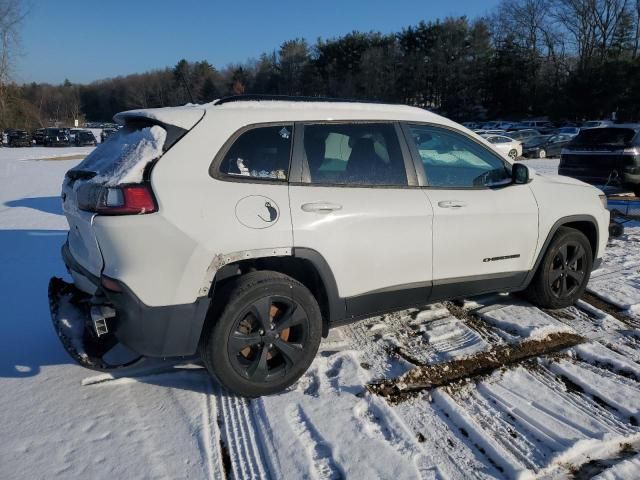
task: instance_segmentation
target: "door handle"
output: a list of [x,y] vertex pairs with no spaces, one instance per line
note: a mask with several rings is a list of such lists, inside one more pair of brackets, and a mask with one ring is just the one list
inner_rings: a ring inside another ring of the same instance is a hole
[[337,211],[342,209],[342,205],[326,202],[318,202],[316,203],[308,203],[301,205],[301,209],[306,212],[329,213],[333,211]]
[[448,200],[446,201],[442,201],[438,202],[438,206],[442,208],[459,208],[467,206],[466,202],[457,200]]

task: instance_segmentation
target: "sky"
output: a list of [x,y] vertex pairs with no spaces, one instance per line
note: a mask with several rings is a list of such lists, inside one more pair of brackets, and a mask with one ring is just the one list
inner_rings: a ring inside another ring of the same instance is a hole
[[283,41],[302,37],[313,43],[318,38],[329,39],[357,30],[364,31],[396,32],[407,26],[444,17],[465,15],[472,18],[488,13],[500,0],[451,0],[447,1],[409,0],[315,1],[271,0],[267,1],[161,0],[27,0],[29,11],[22,30],[21,51],[15,70],[15,79],[18,83],[33,82],[62,83],[66,78],[75,83],[86,83],[99,79],[173,66],[182,58],[192,61],[206,60],[219,69],[232,62],[242,62],[278,48]]

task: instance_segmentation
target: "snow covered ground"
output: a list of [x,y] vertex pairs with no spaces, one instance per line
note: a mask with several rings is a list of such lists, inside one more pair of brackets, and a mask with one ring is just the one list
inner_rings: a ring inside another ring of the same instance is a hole
[[[0,149],[0,301],[3,327],[0,356],[0,478],[360,478],[591,478],[639,478],[640,467],[640,224],[627,225],[626,236],[611,241],[603,267],[594,273],[588,293],[578,306],[558,311],[542,311],[517,298],[498,294],[454,304],[447,302],[367,320],[332,331],[307,374],[286,393],[250,401],[226,393],[198,366],[158,362],[128,377],[102,376],[72,364],[59,343],[50,322],[46,290],[50,275],[66,276],[59,254],[67,226],[58,199],[63,174],[79,160],[35,161],[26,158],[49,158],[87,153],[90,149],[31,149]],[[369,384],[387,379],[395,390],[395,396],[377,395]],[[557,160],[526,161],[540,172],[555,173]],[[473,367],[502,356],[501,368],[475,371]],[[439,382],[437,389],[410,383],[428,374]],[[514,359],[530,348],[529,357]]]

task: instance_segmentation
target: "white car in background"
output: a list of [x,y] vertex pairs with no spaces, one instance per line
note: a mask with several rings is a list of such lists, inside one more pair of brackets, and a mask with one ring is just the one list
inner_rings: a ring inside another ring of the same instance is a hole
[[504,135],[488,135],[482,135],[496,150],[513,160],[521,156],[522,156],[522,142]]

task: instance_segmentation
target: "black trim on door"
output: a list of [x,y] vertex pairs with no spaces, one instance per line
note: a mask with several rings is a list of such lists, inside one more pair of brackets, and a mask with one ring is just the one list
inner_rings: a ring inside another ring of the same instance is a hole
[[434,281],[432,294],[430,298],[430,302],[450,299],[460,298],[496,292],[508,292],[520,290],[529,272],[525,271],[518,272],[509,272],[448,279],[438,280]]
[[380,313],[408,308],[411,306],[421,306],[427,304],[429,301],[432,289],[432,282],[423,282],[418,284],[405,285],[378,290],[361,295],[346,298],[346,305],[347,315],[352,318],[361,318]]
[[486,293],[515,291],[520,290],[529,272],[513,272],[446,279],[393,286],[350,297],[340,297],[336,281],[329,265],[320,253],[312,249],[297,247],[292,249],[292,256],[308,261],[314,266],[324,285],[328,303],[328,327],[331,328],[380,314],[424,306],[435,301],[473,296]]

